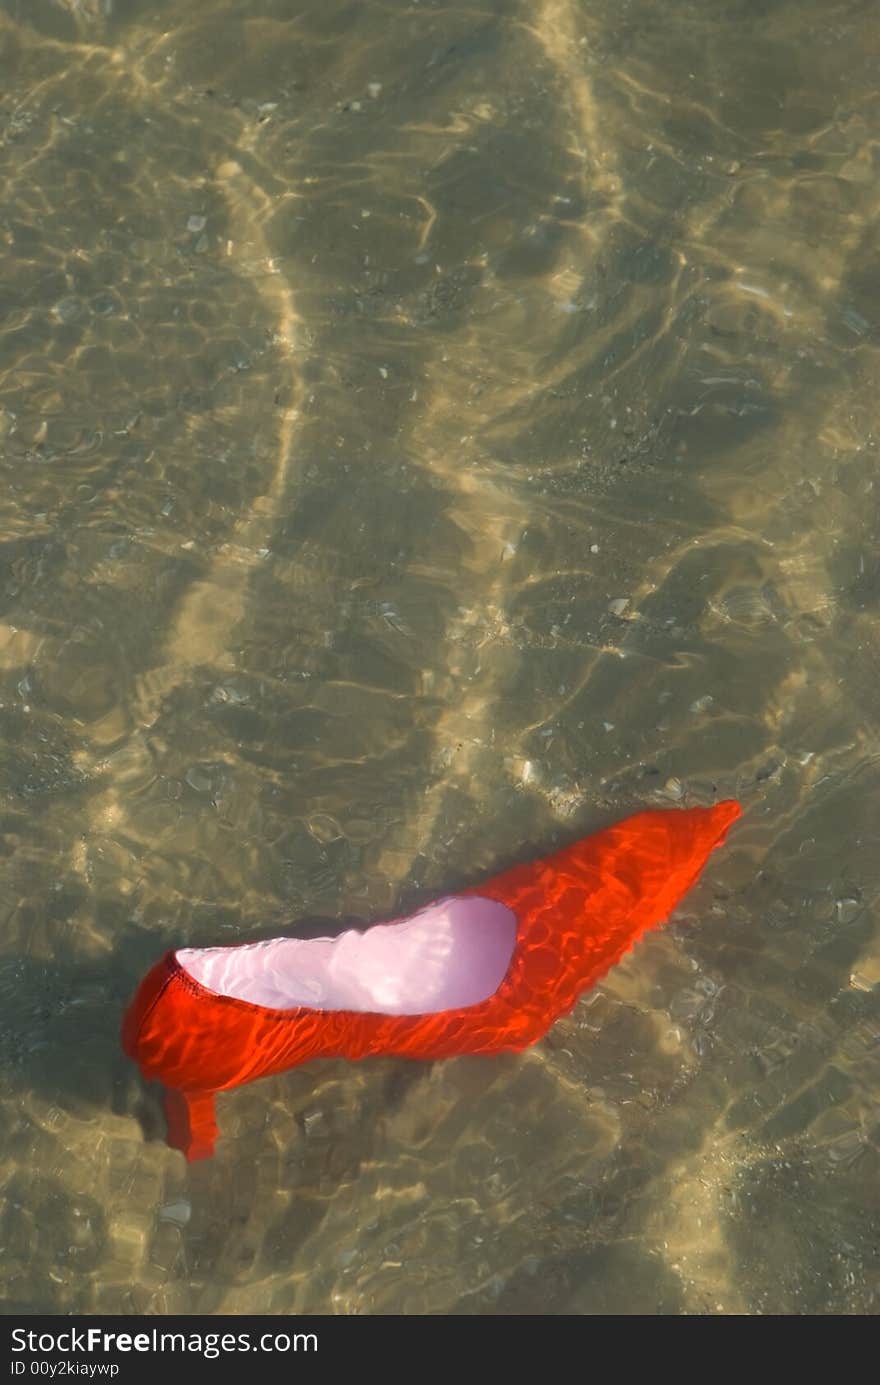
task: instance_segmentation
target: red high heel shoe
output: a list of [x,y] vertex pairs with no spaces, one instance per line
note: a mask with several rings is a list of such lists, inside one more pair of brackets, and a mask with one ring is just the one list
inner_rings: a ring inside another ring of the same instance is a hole
[[707,859],[743,810],[728,800],[711,808],[654,810],[638,814],[535,863],[517,866],[462,894],[443,898],[408,918],[331,938],[282,938],[241,946],[171,951],[145,976],[125,1016],[122,1035],[124,1051],[138,1062],[145,1078],[165,1084],[169,1144],[193,1160],[211,1156],[217,1134],[213,1094],[323,1056],[357,1059],[375,1055],[430,1059],[522,1049],[534,1042],[650,928],[663,921],[696,880]]

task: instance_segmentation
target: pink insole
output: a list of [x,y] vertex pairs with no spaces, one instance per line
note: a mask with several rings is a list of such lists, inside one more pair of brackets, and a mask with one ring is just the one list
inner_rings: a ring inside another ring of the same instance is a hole
[[282,938],[236,947],[179,950],[176,957],[187,973],[210,991],[279,1010],[300,1007],[400,1015],[432,1013],[476,1004],[492,995],[504,979],[516,942],[516,919],[512,912],[497,901],[472,896],[442,900],[401,921],[374,926],[364,932],[348,931],[336,938],[299,939]]

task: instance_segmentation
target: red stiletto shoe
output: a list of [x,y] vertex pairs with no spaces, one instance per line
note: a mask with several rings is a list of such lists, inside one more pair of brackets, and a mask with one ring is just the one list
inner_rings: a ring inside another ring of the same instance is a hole
[[709,855],[743,811],[735,801],[706,808],[656,810],[640,813],[533,864],[517,866],[462,894],[440,899],[410,917],[328,939],[281,938],[241,946],[171,951],[145,976],[125,1016],[122,1035],[124,1051],[137,1061],[145,1078],[165,1084],[169,1144],[192,1160],[212,1155],[217,1134],[213,1094],[321,1057],[356,1059],[380,1055],[428,1060],[522,1049],[533,1043],[650,928],[664,921],[697,879]]

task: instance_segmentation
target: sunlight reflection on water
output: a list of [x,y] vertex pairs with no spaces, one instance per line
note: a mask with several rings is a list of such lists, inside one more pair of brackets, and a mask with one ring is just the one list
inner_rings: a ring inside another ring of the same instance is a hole
[[[877,126],[871,18],[843,5],[647,3],[293,5],[217,0],[189,9],[151,0],[4,0],[0,247],[7,290],[0,334],[2,865],[0,875],[6,1299],[13,1311],[350,1313],[867,1312],[877,1303],[880,955],[876,925],[877,605]],[[706,801],[739,795],[748,817],[679,913],[526,1056],[422,1066],[319,1064],[226,1096],[219,1157],[189,1170],[163,1143],[159,1106],[117,1050],[118,1014],[140,974],[169,945],[200,946],[400,912],[648,804]]]

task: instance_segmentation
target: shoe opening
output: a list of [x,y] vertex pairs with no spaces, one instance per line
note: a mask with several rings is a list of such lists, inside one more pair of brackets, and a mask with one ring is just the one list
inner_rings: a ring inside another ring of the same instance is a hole
[[235,947],[178,950],[176,959],[191,977],[211,992],[276,1009],[304,1008],[404,1015],[428,1014],[475,1005],[495,994],[505,976],[515,947],[517,923],[513,912],[498,902],[477,896],[442,900],[403,920],[375,926],[363,932],[351,930],[335,938],[298,939],[284,938]]

